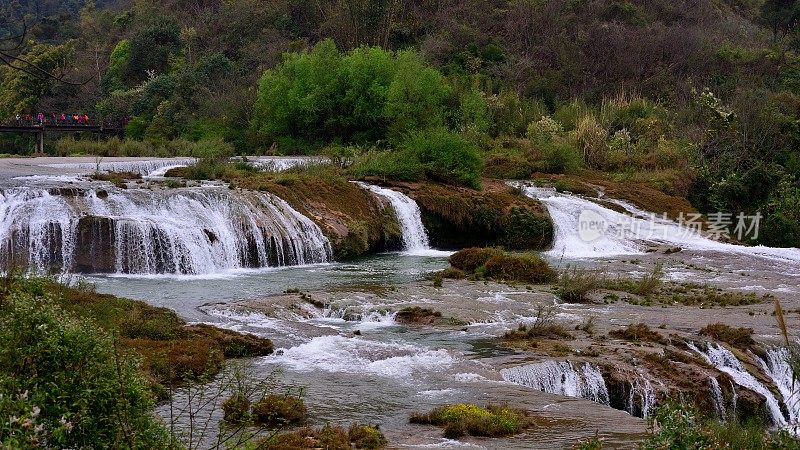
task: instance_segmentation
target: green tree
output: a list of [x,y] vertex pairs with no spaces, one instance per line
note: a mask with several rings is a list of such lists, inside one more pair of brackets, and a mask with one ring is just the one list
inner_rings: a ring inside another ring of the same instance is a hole
[[[19,113],[35,109],[43,96],[49,93],[58,84],[57,80],[47,76],[37,75],[37,72],[18,70],[8,66],[0,66],[0,111],[9,114]],[[59,75],[63,73],[73,54],[75,41],[68,41],[62,45],[40,44],[35,44],[28,52],[21,56],[32,65],[45,72]]]

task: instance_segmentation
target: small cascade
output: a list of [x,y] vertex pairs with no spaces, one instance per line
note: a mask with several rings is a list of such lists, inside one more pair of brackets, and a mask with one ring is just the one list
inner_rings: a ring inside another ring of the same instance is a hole
[[790,364],[790,356],[788,351],[784,348],[772,348],[767,351],[766,356],[766,361],[758,359],[762,370],[771,378],[778,389],[782,397],[788,412],[788,422],[790,426],[796,430],[800,424],[800,383],[795,378],[793,370]]
[[715,251],[796,262],[800,261],[800,249],[792,248],[750,247],[719,242],[705,237],[692,228],[639,209],[629,203],[618,200],[605,199],[625,209],[625,214],[613,210],[582,197],[566,193],[560,193],[552,189],[515,184],[522,188],[527,196],[537,199],[545,205],[554,223],[554,244],[549,253],[558,257],[564,256],[573,258],[606,257],[645,253],[646,248],[643,244],[676,246],[681,248],[698,251]]
[[629,382],[629,386],[628,397],[626,405],[626,411],[633,416],[648,418],[652,413],[655,407],[656,401],[656,394],[651,382],[641,374]]
[[396,324],[395,320],[396,312],[381,310],[369,310],[361,312],[353,311],[352,308],[343,308],[327,305],[320,314],[320,318],[331,319],[335,319],[350,322],[359,322],[366,325],[382,325],[387,326]]
[[399,223],[402,229],[403,242],[405,251],[411,253],[419,253],[424,254],[431,251],[428,236],[421,219],[421,212],[416,202],[411,198],[400,192],[361,182],[356,182],[359,186],[370,191],[375,194],[388,200],[394,210]]
[[193,164],[197,161],[193,158],[166,158],[162,159],[135,160],[125,161],[99,161],[95,163],[63,163],[47,164],[43,167],[73,169],[89,173],[97,171],[112,172],[123,172],[134,173],[146,177],[163,176],[168,169],[176,167],[181,167]]
[[553,360],[502,369],[500,372],[503,380],[553,394],[582,398],[606,405],[609,405],[609,394],[604,380],[598,368],[588,363],[583,363],[579,369],[569,361],[558,362]]
[[721,345],[714,343],[708,343],[707,349],[703,351],[691,343],[687,343],[690,348],[701,356],[710,364],[731,377],[735,383],[759,394],[765,398],[767,407],[774,425],[783,428],[787,426],[787,422],[781,410],[779,402],[770,390],[762,384],[751,374],[746,369],[738,359],[731,352]]
[[726,421],[726,411],[723,394],[720,386],[718,380],[714,377],[709,377],[709,381],[711,396],[715,409],[718,418],[722,421]]
[[85,188],[12,188],[0,191],[0,271],[13,267],[27,267],[36,272],[156,274],[209,274],[233,269],[269,267],[328,262],[332,253],[330,244],[317,225],[274,195],[258,192],[240,192],[222,188],[152,190],[107,188],[100,190]]

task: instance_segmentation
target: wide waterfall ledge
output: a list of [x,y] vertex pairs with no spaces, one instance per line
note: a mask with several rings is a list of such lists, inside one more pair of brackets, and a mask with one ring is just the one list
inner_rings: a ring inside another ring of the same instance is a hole
[[96,189],[93,185],[73,188],[53,188],[17,187],[0,190],[0,270],[24,267],[39,273],[181,274],[212,274],[241,269],[324,263],[332,259],[331,244],[315,223],[272,194],[231,190],[226,188],[142,189],[120,189],[106,186]]

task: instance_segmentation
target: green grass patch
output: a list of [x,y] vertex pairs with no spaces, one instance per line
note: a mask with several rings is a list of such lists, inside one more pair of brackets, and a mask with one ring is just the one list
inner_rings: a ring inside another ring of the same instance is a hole
[[505,405],[487,405],[483,407],[472,404],[463,404],[458,404],[442,406],[434,409],[427,413],[414,413],[410,418],[410,422],[414,424],[432,425],[444,427],[444,437],[449,438],[458,438],[466,435],[490,437],[509,436],[521,432],[528,424],[528,415],[526,411],[509,407]]

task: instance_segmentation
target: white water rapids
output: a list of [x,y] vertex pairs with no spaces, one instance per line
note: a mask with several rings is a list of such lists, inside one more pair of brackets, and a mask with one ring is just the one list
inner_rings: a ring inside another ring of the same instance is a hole
[[234,269],[269,267],[327,262],[331,256],[331,246],[317,225],[274,195],[258,192],[240,192],[222,188],[167,189],[163,190],[109,188],[100,190],[86,189],[20,187],[0,190],[0,271],[22,266],[39,273],[58,272],[156,274],[210,274]]
[[719,242],[705,237],[693,229],[654,215],[621,200],[608,200],[626,209],[627,215],[602,206],[592,201],[572,194],[560,193],[553,189],[527,186],[522,186],[526,195],[544,202],[553,221],[555,230],[553,248],[548,252],[555,257],[582,258],[607,257],[645,253],[645,244],[676,246],[687,250],[712,251],[767,258],[785,261],[800,262],[800,248],[775,248],[759,246],[750,247]]

